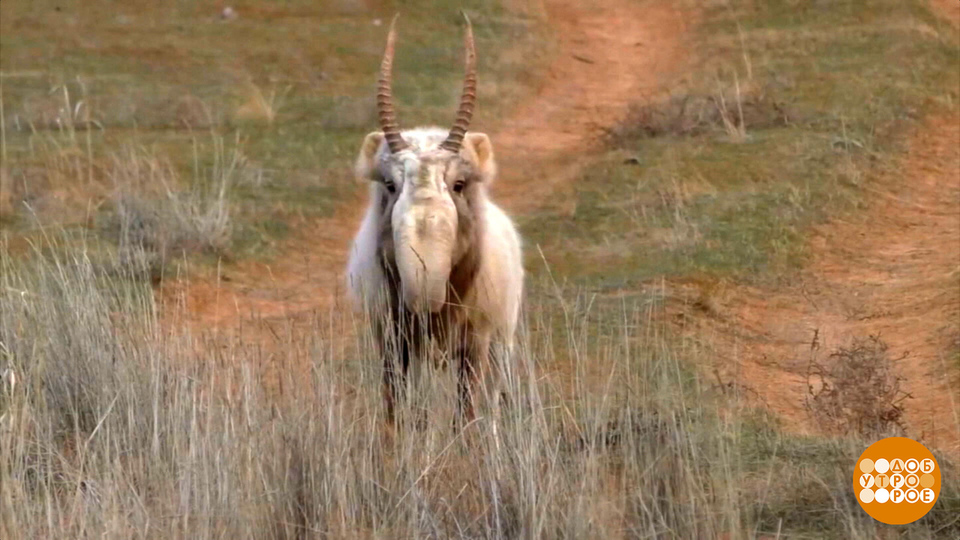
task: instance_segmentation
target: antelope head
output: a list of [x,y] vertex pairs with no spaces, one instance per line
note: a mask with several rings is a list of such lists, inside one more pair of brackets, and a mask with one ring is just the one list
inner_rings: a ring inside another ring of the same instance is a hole
[[476,99],[476,58],[473,34],[469,19],[465,16],[467,24],[465,37],[466,67],[460,104],[452,127],[447,131],[434,129],[401,131],[396,118],[391,85],[397,17],[391,24],[378,82],[377,104],[381,130],[366,135],[356,166],[358,177],[375,182],[381,216],[380,247],[381,264],[398,278],[398,292],[409,310],[421,313],[439,311],[458,294],[476,271],[485,197],[485,184],[494,179],[495,167],[491,142],[484,133],[468,133]]

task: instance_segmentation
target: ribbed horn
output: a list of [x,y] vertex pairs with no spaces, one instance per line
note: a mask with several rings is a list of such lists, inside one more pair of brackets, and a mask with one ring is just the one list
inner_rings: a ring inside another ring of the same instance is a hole
[[399,12],[392,20],[387,39],[386,47],[380,70],[380,75],[378,83],[377,102],[379,121],[391,153],[396,153],[409,147],[408,143],[402,138],[396,118],[392,96],[392,66],[394,54],[394,46],[396,34],[395,27]]
[[440,146],[455,153],[459,151],[464,137],[469,127],[473,115],[476,98],[477,77],[476,72],[476,55],[471,22],[465,12],[461,12],[467,24],[465,39],[466,61],[465,75],[460,104],[455,121],[446,139]]

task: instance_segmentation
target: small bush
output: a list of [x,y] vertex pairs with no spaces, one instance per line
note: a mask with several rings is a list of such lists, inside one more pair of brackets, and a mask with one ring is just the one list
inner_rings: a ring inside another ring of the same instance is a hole
[[663,100],[642,102],[632,107],[624,120],[606,132],[607,142],[614,146],[628,146],[638,139],[667,136],[694,136],[711,133],[721,133],[745,135],[747,129],[759,129],[789,125],[797,115],[788,105],[776,97],[776,86],[772,82],[762,87],[755,84],[738,82],[728,87],[722,87],[713,92],[692,89],[674,94]]
[[887,344],[877,336],[871,336],[865,339],[855,338],[849,347],[840,347],[820,363],[814,355],[811,359],[808,370],[808,394],[805,400],[805,407],[826,430],[845,435],[858,435],[870,438],[889,433],[893,430],[904,432],[901,420],[904,411],[903,403],[910,395],[901,390],[900,383],[903,379],[896,372],[893,361],[889,358]]
[[244,163],[242,155],[235,150],[227,156],[222,147],[218,145],[212,166],[204,173],[198,164],[195,168],[196,174],[185,190],[176,169],[165,159],[141,150],[131,149],[115,157],[111,173],[116,188],[114,199],[116,212],[110,226],[117,239],[121,260],[126,261],[133,255],[149,257],[151,266],[184,254],[201,253],[224,255],[228,252],[233,234],[233,226],[229,194]]

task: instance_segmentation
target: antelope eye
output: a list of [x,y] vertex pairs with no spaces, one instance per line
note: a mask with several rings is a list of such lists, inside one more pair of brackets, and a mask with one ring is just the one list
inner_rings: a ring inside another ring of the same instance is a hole
[[389,193],[395,193],[396,187],[393,181],[390,179],[385,178],[383,181],[384,184]]
[[462,180],[457,180],[459,181],[456,181],[453,187],[453,191],[456,193],[461,193],[466,183]]

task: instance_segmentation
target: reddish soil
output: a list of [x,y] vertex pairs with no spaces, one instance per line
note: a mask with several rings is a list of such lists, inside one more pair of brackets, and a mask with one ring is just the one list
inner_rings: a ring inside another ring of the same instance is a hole
[[541,207],[556,191],[569,188],[584,157],[600,147],[599,134],[623,119],[629,106],[644,98],[659,94],[683,71],[686,54],[682,39],[689,25],[696,24],[693,15],[669,6],[617,1],[583,3],[574,0],[546,1],[547,20],[555,29],[560,41],[557,57],[535,95],[524,102],[493,138],[500,155],[502,174],[494,190],[494,197],[513,214],[529,213]]
[[937,12],[947,19],[960,31],[960,2],[953,0],[932,0],[932,4]]
[[709,340],[716,353],[718,371],[723,382],[736,382],[749,390],[745,394],[779,414],[786,428],[803,434],[821,431],[803,408],[812,343],[817,342],[819,362],[836,348],[849,346],[851,338],[878,335],[889,346],[888,355],[903,380],[903,389],[914,397],[904,402],[904,422],[908,435],[955,456],[960,456],[960,296],[960,114],[955,110],[930,119],[913,134],[909,151],[894,170],[880,173],[869,181],[874,196],[869,211],[851,221],[835,221],[818,228],[809,240],[813,259],[795,283],[775,289],[718,286],[700,305],[712,316],[691,318],[690,335]]
[[[808,390],[806,373],[815,341],[820,359],[838,347],[848,347],[851,339],[877,335],[889,346],[887,353],[911,398],[904,402],[903,422],[908,434],[960,460],[960,233],[960,111],[955,107],[929,119],[912,134],[908,153],[892,171],[878,171],[868,187],[875,197],[867,214],[850,221],[835,221],[817,229],[808,242],[814,257],[797,282],[775,290],[726,286],[719,284],[698,285],[701,306],[713,316],[694,318],[691,331],[716,351],[718,376],[746,388],[746,395],[778,414],[786,428],[801,433],[821,433],[803,407]],[[960,39],[960,4],[953,0],[933,0],[933,7],[951,23]]]

